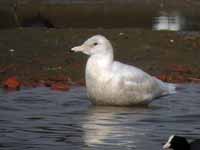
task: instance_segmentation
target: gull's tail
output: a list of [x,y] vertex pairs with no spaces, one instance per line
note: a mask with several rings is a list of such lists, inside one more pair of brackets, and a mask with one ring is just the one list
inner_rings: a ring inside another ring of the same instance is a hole
[[176,84],[164,82],[156,78],[155,78],[159,84],[160,88],[163,90],[163,94],[161,95],[165,95],[177,93],[176,92],[177,85]]
[[168,94],[172,94],[176,93],[176,89],[177,85],[172,83],[165,83],[167,87],[168,91],[167,89],[168,93]]

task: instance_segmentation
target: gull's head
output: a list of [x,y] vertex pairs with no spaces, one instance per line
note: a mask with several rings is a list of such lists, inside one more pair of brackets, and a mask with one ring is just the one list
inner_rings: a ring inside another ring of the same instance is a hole
[[107,40],[104,36],[100,35],[97,35],[93,36],[84,42],[82,45],[78,46],[72,48],[71,51],[77,52],[81,52],[88,55],[103,54],[113,53],[112,45],[110,44],[109,40]]

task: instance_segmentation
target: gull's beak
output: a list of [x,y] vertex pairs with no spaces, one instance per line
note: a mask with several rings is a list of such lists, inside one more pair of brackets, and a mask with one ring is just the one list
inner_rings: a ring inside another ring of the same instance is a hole
[[71,51],[76,52],[83,52],[88,49],[87,46],[85,46],[84,44],[80,46],[78,46],[71,48]]

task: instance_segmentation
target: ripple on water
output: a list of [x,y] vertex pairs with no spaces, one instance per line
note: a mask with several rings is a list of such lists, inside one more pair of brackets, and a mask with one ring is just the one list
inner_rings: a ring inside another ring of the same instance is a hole
[[61,150],[72,149],[125,149],[129,150],[130,149],[145,150],[149,149],[160,150],[162,146],[170,134],[178,134],[183,135],[191,139],[199,137],[200,129],[199,125],[200,123],[200,108],[200,96],[199,85],[182,85],[181,89],[176,94],[160,98],[155,101],[148,107],[102,107],[92,106],[88,100],[85,88],[81,87],[74,87],[68,92],[60,92],[52,91],[47,88],[25,89],[15,92],[10,92],[0,91],[0,149],[46,149],[57,149]]

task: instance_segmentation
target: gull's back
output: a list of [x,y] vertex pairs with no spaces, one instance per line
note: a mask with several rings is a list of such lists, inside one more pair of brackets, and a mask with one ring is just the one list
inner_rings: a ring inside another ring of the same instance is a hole
[[126,93],[130,100],[131,98],[135,99],[135,102],[142,103],[149,103],[153,98],[167,94],[168,90],[168,85],[157,79],[149,75],[140,69],[136,67],[128,65],[116,61],[113,63],[112,70],[114,75],[118,78],[121,88],[122,90],[123,88],[123,92]]

